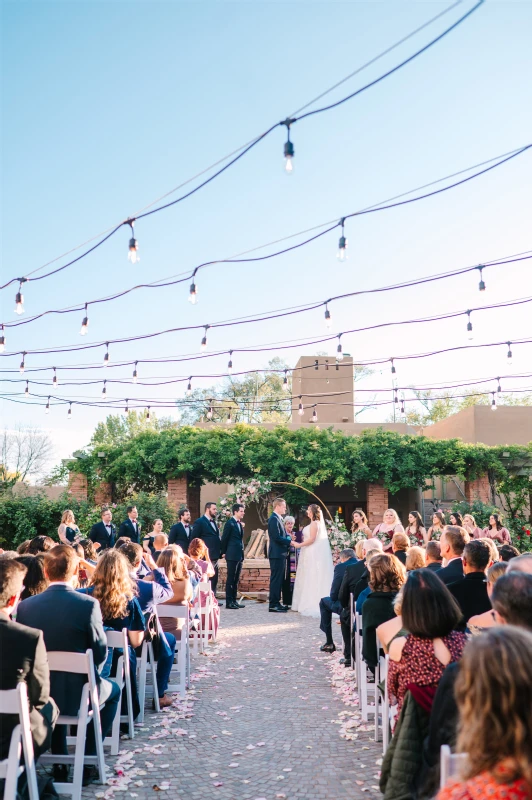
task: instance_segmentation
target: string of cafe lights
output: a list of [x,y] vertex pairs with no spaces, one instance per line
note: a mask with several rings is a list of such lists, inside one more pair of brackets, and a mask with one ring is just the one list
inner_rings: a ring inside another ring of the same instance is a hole
[[[42,275],[32,278],[33,281],[42,280],[64,270],[98,248],[125,225],[129,225],[131,234],[128,247],[128,258],[133,263],[139,260],[138,251],[138,243],[134,233],[134,227],[135,221],[154,214],[173,206],[188,198],[210,183],[232,166],[277,128],[285,126],[287,130],[287,141],[284,146],[285,168],[287,172],[291,172],[293,167],[294,147],[290,139],[290,129],[295,123],[312,116],[332,110],[366,91],[384,80],[426,52],[460,25],[484,4],[484,0],[479,0],[476,4],[451,25],[421,48],[395,66],[357,90],[329,105],[303,113],[299,116],[295,115],[273,125],[254,139],[232,159],[211,176],[195,187],[179,197],[162,205],[123,220],[92,247],[66,264]],[[27,282],[28,277],[11,279],[0,287],[0,289],[6,288],[13,283],[19,282],[19,294],[23,283]]]

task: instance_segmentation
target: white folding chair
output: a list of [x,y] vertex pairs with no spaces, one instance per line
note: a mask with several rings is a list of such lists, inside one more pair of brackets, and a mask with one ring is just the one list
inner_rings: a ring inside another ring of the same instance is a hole
[[356,649],[353,645],[353,631],[355,619],[354,604],[353,595],[351,592],[349,596],[350,610],[350,634],[349,632],[351,645],[350,649],[351,655],[351,669],[356,669],[356,656],[355,649]]
[[[362,646],[363,640],[362,635],[363,631],[362,614],[356,614],[357,624],[357,638],[359,651],[358,672],[358,689],[362,720],[366,722],[368,721],[369,714],[377,715],[376,705],[377,705],[378,690],[376,682],[369,683],[367,673],[368,668],[362,654]],[[369,698],[373,696],[374,702],[370,703]]]
[[139,669],[138,682],[138,691],[140,710],[137,720],[140,724],[144,722],[145,712],[145,701],[147,690],[147,672],[149,667],[151,675],[152,686],[155,710],[159,714],[160,708],[158,693],[157,689],[156,674],[157,663],[154,656],[153,644],[151,642],[143,641],[140,661],[138,664]]
[[122,654],[119,658],[117,664],[116,675],[112,678],[120,687],[121,695],[119,707],[121,709],[121,698],[125,687],[128,711],[127,715],[116,714],[113,724],[111,735],[104,739],[104,746],[110,746],[111,750],[111,755],[118,755],[120,747],[120,727],[121,723],[128,723],[129,737],[134,739],[134,726],[132,692],[130,669],[129,652],[128,648],[129,642],[127,629],[123,627],[122,631],[106,631],[107,642],[108,648],[117,649],[122,649]]
[[184,605],[158,604],[156,608],[158,614],[164,617],[168,617],[178,619],[183,619],[184,623],[181,629],[181,638],[176,640],[177,669],[179,680],[178,684],[169,684],[168,691],[173,692],[179,692],[182,698],[186,696],[187,680],[190,673],[190,644],[189,640],[190,634],[189,611],[188,606]]
[[[75,753],[66,755],[54,754],[45,754],[40,757],[40,764],[74,764],[73,783],[54,783],[57,794],[68,794],[77,800],[81,798],[83,770],[84,765],[98,765],[100,783],[106,783],[106,774],[100,716],[100,708],[95,674],[92,650],[88,649],[85,654],[59,651],[47,651],[50,671],[86,675],[88,680],[83,687],[78,713],[72,716],[59,714],[56,725],[77,726],[77,737],[67,737],[67,744],[75,744]],[[91,719],[93,723],[96,747],[96,755],[85,755],[85,747],[87,727]]]
[[355,661],[355,668],[356,674],[355,679],[360,699],[360,687],[361,681],[360,676],[362,660],[362,616],[355,609],[354,616],[356,625],[356,629],[354,639]]
[[453,754],[448,745],[442,745],[440,752],[440,788],[444,787],[451,778],[460,779],[461,775],[461,771],[467,760],[467,754],[463,753],[459,753]]
[[199,632],[192,631],[192,637],[195,647],[196,653],[196,642],[198,642],[200,651],[203,652],[206,644],[208,644],[210,639],[214,643],[216,640],[215,615],[213,598],[210,581],[203,581],[198,584],[198,592],[195,603],[193,607],[193,611],[198,614],[200,628]]
[[[375,717],[375,740],[377,743],[380,739],[380,733],[382,729],[383,753],[385,753],[389,742],[390,723],[389,712],[389,703],[387,689],[388,656],[386,654],[376,632],[376,644],[378,660],[377,666],[375,672],[375,702],[376,706]],[[381,684],[384,684],[384,693],[380,688]]]
[[389,695],[388,688],[389,655],[387,653],[384,658],[380,657],[380,666],[379,673],[381,682],[384,681],[385,691],[382,706],[382,731],[383,753],[384,755],[386,753],[390,740],[391,728]]
[[[19,721],[12,730],[8,758],[0,761],[0,779],[5,779],[4,800],[15,800],[17,792],[17,784],[19,776],[26,770],[27,780],[30,800],[39,800],[33,745],[31,730],[26,682],[20,682],[14,690],[0,690],[0,715],[18,715]],[[24,767],[20,763],[20,759],[22,750],[24,754]]]

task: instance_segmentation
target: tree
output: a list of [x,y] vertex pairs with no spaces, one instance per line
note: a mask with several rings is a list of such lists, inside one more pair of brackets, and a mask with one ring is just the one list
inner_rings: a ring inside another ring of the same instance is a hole
[[53,445],[49,435],[37,428],[19,425],[12,429],[4,429],[0,436],[0,485],[4,488],[14,485],[14,483],[31,479],[38,480],[44,476],[51,460],[53,453]]
[[171,418],[157,418],[154,413],[150,413],[150,419],[147,418],[147,412],[130,411],[125,415],[109,415],[104,422],[98,423],[90,441],[89,449],[94,450],[100,447],[110,446],[115,447],[123,444],[145,431],[161,431],[177,426]]
[[[403,418],[409,425],[425,427],[440,421],[464,409],[478,405],[491,405],[492,399],[491,395],[481,394],[465,397],[455,396],[452,392],[440,391],[435,396],[431,390],[423,391],[413,391],[421,407],[412,408],[412,401],[406,401],[405,406],[405,414]],[[497,404],[501,406],[532,406],[532,394],[507,394],[497,398]],[[392,414],[387,421],[393,421]]]

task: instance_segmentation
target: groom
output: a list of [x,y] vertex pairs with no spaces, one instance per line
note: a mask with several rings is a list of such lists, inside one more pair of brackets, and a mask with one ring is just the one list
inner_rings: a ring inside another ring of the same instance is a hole
[[276,613],[287,613],[288,607],[280,604],[281,589],[286,567],[286,560],[288,556],[292,537],[286,533],[283,521],[283,516],[286,512],[286,501],[282,498],[276,498],[273,503],[273,512],[268,521],[269,548],[268,553],[270,568],[269,611]]

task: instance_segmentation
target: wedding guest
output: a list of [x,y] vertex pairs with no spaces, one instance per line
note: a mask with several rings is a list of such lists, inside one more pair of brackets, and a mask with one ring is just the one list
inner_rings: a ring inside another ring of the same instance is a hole
[[345,572],[348,567],[357,563],[355,552],[350,548],[346,548],[340,552],[339,561],[334,568],[333,579],[329,596],[325,597],[320,600],[320,628],[326,637],[326,643],[319,648],[323,652],[332,653],[336,651],[332,634],[332,614],[340,615],[342,606],[338,598],[340,588]]
[[[289,608],[292,604],[293,591],[300,552],[292,543],[290,546],[288,558],[286,560],[286,568],[283,580],[281,592],[281,603]],[[302,531],[294,531],[295,523],[295,518],[287,515],[283,520],[286,532],[289,535],[293,537],[293,542],[300,543],[304,540]]]
[[500,520],[500,514],[495,513],[489,516],[489,524],[483,531],[483,535],[493,539],[501,544],[511,544],[511,537],[509,531],[502,524]]
[[495,612],[497,624],[506,624],[519,626],[532,631],[532,574],[516,571],[508,571],[498,579],[493,588],[491,596],[493,608]]
[[194,522],[192,534],[194,538],[201,538],[205,543],[208,550],[210,559],[214,569],[214,575],[211,579],[211,587],[214,594],[216,594],[218,579],[218,561],[221,555],[221,543],[219,527],[216,522],[217,510],[216,503],[210,502],[205,503],[205,510],[204,515]]
[[397,702],[397,714],[400,714],[405,695],[408,690],[420,698],[429,711],[437,686],[445,668],[449,663],[460,659],[466,640],[465,634],[454,630],[462,618],[461,610],[447,587],[443,585],[438,575],[427,569],[411,572],[404,586],[401,613],[403,627],[408,631],[408,636],[396,638],[390,645],[389,654],[388,686],[391,700]]
[[481,537],[478,539],[488,546],[490,553],[490,558],[488,566],[490,566],[494,563],[498,562],[500,558],[499,556],[499,552],[494,540],[488,537]]
[[361,545],[361,549],[363,558],[355,564],[347,567],[345,571],[339,591],[338,598],[342,606],[342,610],[340,615],[341,629],[344,645],[344,664],[346,668],[350,666],[351,660],[352,638],[350,600],[350,595],[356,593],[357,586],[367,567],[366,560],[366,554],[371,550],[377,550],[382,552],[382,544],[379,539],[371,538],[362,540]]
[[[24,681],[27,687],[30,717],[30,723],[34,752],[36,758],[50,747],[53,727],[59,713],[56,704],[50,696],[50,676],[45,646],[42,632],[14,621],[10,618],[16,611],[26,577],[26,567],[17,559],[0,560],[0,651],[2,655],[2,667],[0,671],[0,691],[16,689],[18,683]],[[2,723],[0,727],[0,760],[8,758],[12,731],[19,722],[19,715],[2,715]],[[35,556],[22,556],[27,559]]]
[[466,543],[462,557],[464,575],[455,582],[448,584],[449,590],[459,604],[463,617],[462,622],[468,622],[471,617],[491,610],[491,605],[487,590],[486,573],[490,559],[489,547],[480,540],[474,540]]
[[86,561],[93,566],[96,566],[98,559],[98,554],[95,548],[94,544],[91,539],[82,539],[79,543],[83,551],[83,556]]
[[126,508],[127,517],[121,525],[119,531],[119,537],[128,537],[133,543],[140,544],[140,536],[141,526],[138,521],[138,511],[135,505],[131,505]]
[[[470,617],[468,624],[469,631],[474,634],[479,633],[485,628],[492,627],[497,624],[497,616],[490,605],[490,609],[482,613]],[[486,585],[488,597],[492,606],[491,600],[495,584],[500,577],[505,574],[508,564],[504,562],[499,561],[489,567],[486,574]]]
[[366,538],[371,537],[371,530],[369,527],[367,518],[365,513],[360,509],[356,509],[352,514],[352,519],[351,530],[353,534],[357,535],[363,534]]
[[504,544],[499,549],[499,557],[502,562],[508,562],[512,559],[520,555],[519,550],[512,545]]
[[369,566],[371,559],[373,556],[382,554],[382,549],[374,549],[367,552],[365,557],[366,569],[357,583],[353,594],[353,598],[355,605],[355,609],[358,614],[362,614],[362,607],[367,597],[371,592],[371,588],[369,584],[370,575]]
[[246,607],[237,601],[238,589],[238,584],[244,559],[244,546],[243,539],[244,531],[242,523],[245,511],[244,505],[236,502],[232,507],[232,517],[228,519],[224,526],[221,542],[220,556],[225,558],[227,564],[226,583],[226,608],[236,610]]
[[512,559],[508,562],[508,571],[521,571],[529,573],[532,573],[532,553],[524,553]]
[[392,553],[404,566],[406,562],[407,551],[410,546],[410,542],[407,535],[404,533],[398,532],[393,535],[391,545],[392,543]]
[[444,515],[442,511],[435,511],[432,517],[432,524],[427,533],[427,541],[434,540],[439,540],[442,534],[446,524]]
[[[189,547],[189,556],[199,568],[201,572],[202,582],[209,578],[214,574],[214,569],[210,561],[207,548],[204,542],[200,539],[196,538],[191,541]],[[219,625],[220,611],[218,601],[210,589],[211,598],[214,610],[214,635],[216,635]],[[200,599],[203,606],[207,601],[207,592],[200,591]],[[205,629],[206,622],[205,618],[201,621]]]
[[[99,699],[102,706],[100,712],[102,734],[104,738],[109,735],[117,709],[120,693],[118,685],[112,681],[101,679],[99,673],[106,660],[107,648],[100,607],[97,600],[74,590],[72,585],[78,570],[79,558],[70,545],[57,545],[44,555],[44,567],[49,586],[45,591],[21,602],[17,611],[17,622],[43,631],[46,650],[85,653],[88,648],[93,652]],[[82,690],[87,676],[52,671],[50,678],[50,693],[63,715],[77,716]],[[66,726],[56,726],[52,736],[52,753],[67,754]],[[96,753],[94,730],[91,721],[87,730],[85,753],[92,755]],[[68,775],[68,765],[56,765],[54,769],[54,780],[64,782]],[[97,769],[92,766],[84,766],[84,782],[89,782],[97,776]]]
[[391,509],[387,509],[383,515],[383,522],[376,526],[373,532],[373,538],[379,538],[383,544],[383,548],[385,552],[393,550],[391,541],[394,533],[400,532],[404,534],[404,529],[395,510]]
[[464,527],[463,520],[461,514],[458,512],[454,512],[454,511],[450,513],[450,525],[460,527]]
[[161,552],[168,547],[169,543],[169,539],[166,533],[156,533],[153,539],[153,546],[150,548],[152,557],[155,563],[157,563]]
[[405,637],[408,633],[403,627],[401,614],[403,591],[402,586],[394,599],[393,606],[395,617],[392,618],[380,624],[377,628],[376,632],[379,640],[385,652],[388,653],[391,642],[400,637]]
[[379,625],[395,617],[393,601],[406,580],[406,573],[403,565],[392,554],[385,553],[372,556],[369,562],[369,587],[371,591],[367,597],[362,608],[362,617],[363,637],[362,654],[365,661],[372,671],[377,667],[378,659],[376,640],[376,630]]
[[29,551],[29,547],[31,542],[32,541],[28,539],[19,544],[17,548],[17,552],[21,555],[27,554]]
[[73,511],[68,509],[62,513],[61,523],[58,528],[58,534],[60,542],[64,544],[72,544],[79,541],[81,537],[80,531],[75,521],[75,517]]
[[179,521],[170,528],[168,540],[168,544],[176,544],[180,546],[185,554],[188,554],[191,541],[192,533],[191,514],[189,508],[182,508],[178,515]]
[[40,553],[44,553],[49,551],[57,544],[51,537],[44,535],[38,535],[31,540],[27,552],[29,554],[36,555]]
[[428,539],[428,535],[423,523],[420,513],[417,511],[411,511],[408,516],[408,525],[406,529],[406,534],[409,536],[415,536],[418,545],[422,546],[427,544]]
[[427,543],[425,551],[426,564],[426,568],[430,569],[437,572],[442,568],[442,559],[440,542],[436,540],[432,540]]
[[474,518],[471,514],[465,514],[463,518],[463,526],[469,534],[471,538],[480,538],[482,535],[482,530],[478,527]]
[[425,551],[422,547],[416,546],[411,546],[407,551],[405,565],[407,573],[417,569],[425,568]]
[[[180,554],[176,546],[169,546],[161,552],[157,563],[160,568],[164,570],[173,592],[173,597],[165,601],[161,605],[167,604],[187,606],[192,598],[192,587],[185,562],[182,554]],[[164,617],[164,611],[161,606],[158,611],[163,632],[173,634],[177,639],[181,639],[181,633],[185,620],[172,617]]]
[[101,512],[101,521],[93,525],[89,534],[89,538],[95,545],[99,545],[100,552],[115,545],[116,535],[116,529],[112,521],[112,513],[110,509],[104,508]]
[[[356,557],[359,561],[364,559],[364,540],[362,539],[357,541],[354,548]],[[382,546],[381,544],[381,548],[382,550]]]
[[17,556],[16,561],[21,564],[26,568],[26,574],[24,578],[24,584],[22,592],[20,596],[20,601],[24,600],[28,597],[39,594],[47,588],[48,582],[44,569],[44,554],[30,555]]
[[468,535],[464,529],[446,525],[440,539],[440,548],[442,557],[446,560],[446,565],[438,572],[438,576],[446,585],[454,582],[463,576],[463,569],[462,556]]
[[462,782],[446,785],[438,794],[438,800],[474,800],[488,797],[494,800],[526,800],[532,796],[532,672],[532,633],[513,627],[497,627],[469,641],[464,651],[455,685],[456,698],[459,711],[459,726],[457,750],[467,756],[462,771]]

